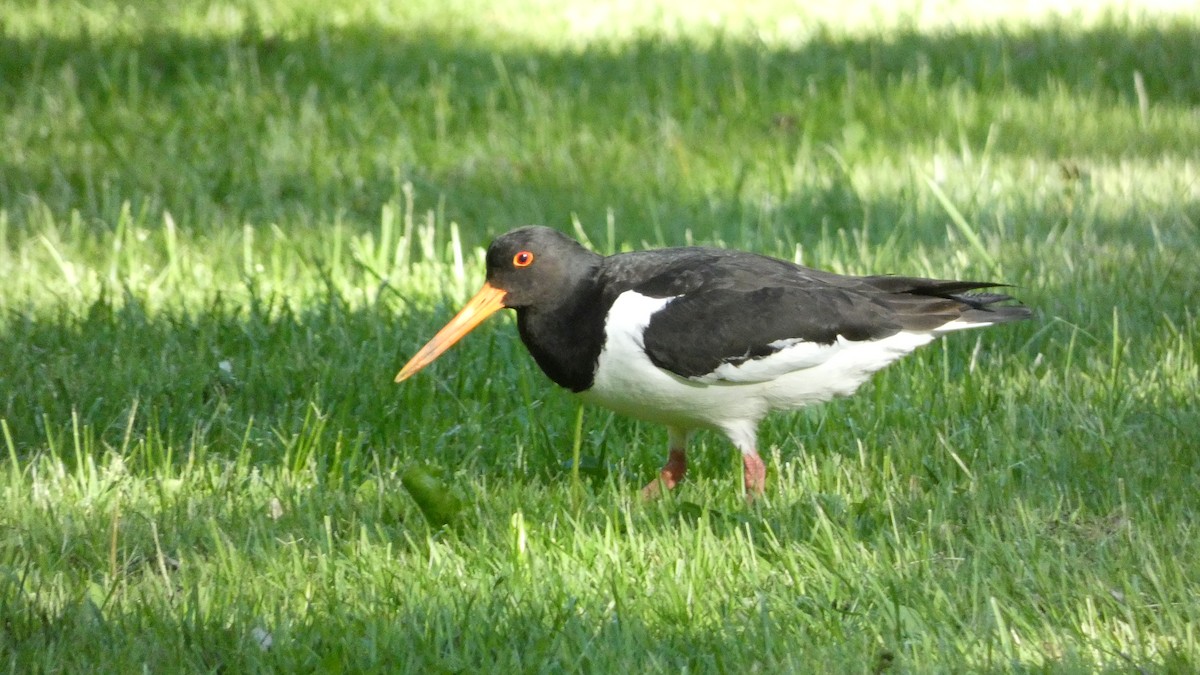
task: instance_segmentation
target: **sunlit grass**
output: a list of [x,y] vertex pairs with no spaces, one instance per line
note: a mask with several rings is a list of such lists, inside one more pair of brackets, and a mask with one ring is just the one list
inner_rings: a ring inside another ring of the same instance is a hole
[[[977,3],[852,3],[797,12],[784,4],[542,3],[379,3],[345,0],[333,3],[5,3],[0,22],[0,488],[0,662],[12,670],[508,672],[1141,671],[1191,672],[1200,660],[1197,633],[1200,330],[1194,269],[1200,268],[1200,73],[1184,54],[1200,52],[1200,27],[1184,6],[1080,3],[1056,10]],[[496,233],[532,221],[581,234],[600,252],[697,242],[747,248],[846,273],[901,273],[999,280],[1038,312],[1036,321],[951,337],[881,374],[856,397],[767,420],[762,435],[770,482],[768,498],[748,507],[738,493],[738,459],[721,437],[701,434],[689,480],[671,497],[646,506],[635,495],[664,457],[664,430],[587,408],[580,438],[573,436],[577,402],[551,386],[526,356],[509,318],[492,320],[418,377],[397,387],[391,376],[482,281],[482,247]],[[451,491],[446,528],[429,525],[430,506],[401,483],[415,474]],[[585,460],[578,485],[567,462],[576,442]]]

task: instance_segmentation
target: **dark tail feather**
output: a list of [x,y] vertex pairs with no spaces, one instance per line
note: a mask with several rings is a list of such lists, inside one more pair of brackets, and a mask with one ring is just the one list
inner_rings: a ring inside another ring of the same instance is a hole
[[988,282],[945,280],[941,280],[925,278],[883,275],[862,278],[865,282],[877,289],[888,293],[899,294],[909,294],[934,297],[951,298],[968,291],[986,288],[1004,287],[1008,284]]
[[1033,316],[1032,310],[1028,307],[1021,305],[1008,305],[996,307],[990,306],[995,302],[1011,300],[1010,296],[995,294],[989,294],[990,299],[981,303],[975,295],[960,296],[963,302],[973,306],[963,311],[959,318],[966,321],[977,323],[994,324],[1028,319]]
[[887,304],[894,310],[905,329],[934,330],[948,323],[959,320],[969,323],[985,325],[1028,319],[1033,314],[1031,309],[1022,305],[999,305],[1015,299],[1006,294],[988,292],[972,293],[968,291],[986,288],[1007,287],[1007,284],[970,281],[952,281],[907,277],[879,276],[866,279],[872,286],[889,293]]

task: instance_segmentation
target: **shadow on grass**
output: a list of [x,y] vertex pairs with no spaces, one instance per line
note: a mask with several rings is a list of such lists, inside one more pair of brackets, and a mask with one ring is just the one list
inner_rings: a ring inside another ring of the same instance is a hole
[[[647,232],[671,231],[698,216],[752,223],[762,205],[741,205],[753,165],[769,155],[784,167],[815,147],[829,147],[849,163],[871,148],[929,147],[935,141],[1021,157],[1160,157],[1200,143],[1168,125],[1136,127],[1137,77],[1151,111],[1189,111],[1200,103],[1200,73],[1183,54],[1200,53],[1200,36],[1194,28],[1177,21],[1162,28],[1103,27],[1079,31],[1057,24],[1014,31],[899,33],[884,39],[818,37],[798,47],[774,48],[729,39],[712,45],[654,41],[574,52],[497,48],[451,35],[400,35],[366,24],[281,39],[251,31],[228,39],[204,40],[168,32],[145,32],[134,42],[91,38],[22,40],[0,36],[1,97],[40,112],[47,152],[9,154],[0,161],[0,203],[15,204],[33,194],[60,213],[73,208],[108,217],[125,199],[148,200],[152,212],[172,210],[184,228],[239,227],[246,221],[312,221],[306,212],[349,213],[353,223],[375,222],[380,206],[396,194],[397,176],[414,181],[422,194],[443,197],[446,219],[467,223],[470,244],[483,223],[564,222],[576,212],[588,223],[602,222],[607,208],[648,223]],[[1091,125],[1052,111],[1068,99],[1105,118]],[[847,216],[818,203],[813,207],[841,226]],[[789,179],[780,174],[767,191],[786,192]],[[294,156],[271,160],[287,143]],[[1117,131],[1105,115],[1123,116]],[[78,116],[55,107],[79,105]],[[812,217],[807,208],[788,215]]]
[[[410,341],[398,330],[395,308],[382,304],[351,310],[339,296],[301,311],[279,298],[261,298],[252,293],[248,304],[232,303],[218,296],[194,313],[148,314],[137,297],[97,298],[83,316],[13,316],[7,326],[0,389],[0,412],[22,457],[32,448],[49,449],[68,461],[110,449],[143,456],[150,471],[169,449],[218,447],[217,453],[248,454],[259,460],[284,461],[297,447],[316,444],[326,448],[335,441],[364,447],[420,449],[416,457],[435,456],[447,447],[480,442],[461,438],[458,418],[467,414],[457,396],[473,389],[502,401],[509,399],[507,387],[487,372],[426,379],[423,386],[398,387],[392,380]],[[508,353],[520,347],[515,338],[497,340],[498,326],[480,329],[476,344],[496,343]],[[400,325],[432,334],[435,317],[407,317]],[[487,414],[488,405],[472,399],[472,415]],[[70,430],[76,422],[84,435],[77,439]]]
[[[431,313],[410,312],[401,318],[387,301],[356,309],[334,294],[299,311],[285,301],[252,295],[245,307],[218,297],[195,312],[148,314],[136,298],[95,300],[85,315],[11,317],[0,336],[0,412],[21,461],[49,451],[69,465],[82,458],[121,453],[131,471],[154,473],[168,463],[187,463],[189,453],[304,468],[311,458],[317,471],[340,475],[348,466],[360,482],[378,469],[418,462],[503,481],[557,482],[567,477],[575,402],[537,371],[508,320],[495,320],[480,328],[426,372],[401,386],[391,381],[398,367],[453,312],[450,306]],[[1047,464],[1042,470],[1070,485],[1112,480],[1111,454],[1135,441],[1113,434],[1129,432],[1133,438],[1187,439],[1190,415],[1164,408],[1161,398],[1125,395],[1126,383],[1106,397],[1072,400],[1074,389],[1056,384],[1037,393],[1006,433],[1023,435],[1029,448]],[[585,422],[584,457],[601,458],[608,473],[594,478],[598,491],[612,478],[636,484],[650,480],[662,459],[665,440],[661,427],[618,420],[611,429],[602,411],[590,411]],[[1108,357],[1104,338],[1092,346],[1064,323],[1043,327],[1032,322],[980,337],[990,349],[1031,370],[1034,351],[1051,364],[1072,358],[1090,373]],[[899,427],[908,423],[912,407],[901,403],[881,409],[867,393],[852,413],[862,429],[833,418],[823,422],[841,436],[876,433],[878,419]],[[716,434],[705,436],[696,475],[737,484],[728,444]],[[1058,443],[1088,449],[1089,474],[1072,476],[1076,459],[1045,450]],[[1131,484],[1153,482],[1159,464],[1130,457],[1126,478]],[[972,357],[972,341],[946,339],[956,374]],[[889,400],[934,395],[940,388],[923,380],[884,396]],[[1003,402],[999,392],[960,404],[973,416]],[[1130,350],[1128,367],[1141,370],[1156,354]],[[774,443],[783,443],[780,425],[772,425]],[[806,523],[808,504],[792,515]],[[853,520],[853,508],[842,504],[837,510]],[[937,358],[927,349],[912,360]]]

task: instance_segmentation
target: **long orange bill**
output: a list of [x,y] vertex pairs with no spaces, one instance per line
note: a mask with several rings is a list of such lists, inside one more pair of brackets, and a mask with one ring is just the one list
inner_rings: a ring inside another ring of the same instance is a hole
[[402,382],[428,365],[489,316],[504,307],[505,291],[486,283],[458,314],[454,317],[423,347],[404,366],[396,376],[395,382]]

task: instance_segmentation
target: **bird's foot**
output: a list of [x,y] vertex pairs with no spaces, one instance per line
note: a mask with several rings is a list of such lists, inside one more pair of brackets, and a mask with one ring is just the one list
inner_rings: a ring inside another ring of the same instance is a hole
[[678,450],[670,450],[668,460],[661,470],[658,478],[652,481],[643,488],[642,495],[644,499],[652,499],[659,496],[664,487],[668,490],[672,489],[685,477],[687,464],[685,452]]
[[745,492],[747,501],[752,501],[764,493],[766,477],[766,467],[760,456],[755,452],[743,453],[744,469],[744,478]]

